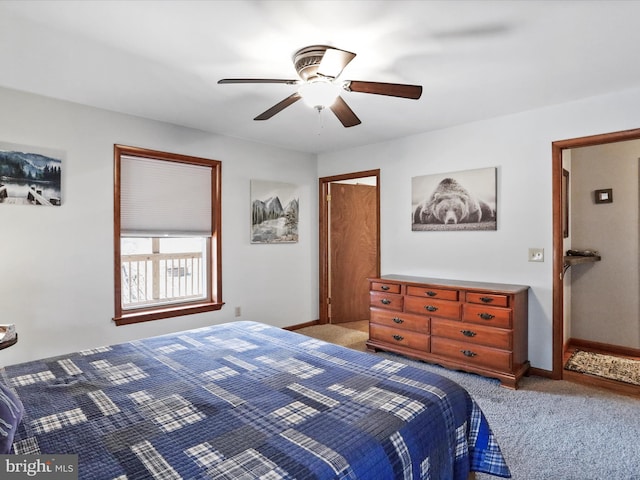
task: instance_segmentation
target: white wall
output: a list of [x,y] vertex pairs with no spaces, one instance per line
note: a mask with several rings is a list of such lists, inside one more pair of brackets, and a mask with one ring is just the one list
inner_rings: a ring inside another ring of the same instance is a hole
[[[233,320],[234,306],[242,306],[242,319],[258,320],[278,326],[286,326],[318,319],[317,294],[317,178],[315,156],[270,147],[14,91],[0,89],[0,141],[64,151],[61,207],[0,205],[0,323],[15,323],[19,334],[19,344],[0,352],[0,366],[101,345]],[[226,304],[221,311],[118,327],[111,320],[114,314],[113,271],[113,147],[115,143],[222,160],[222,238],[223,300]],[[301,187],[300,243],[283,245],[250,245],[249,240],[250,202],[250,179],[275,180],[297,184]]]
[[[312,156],[8,90],[0,89],[0,141],[64,150],[62,207],[0,206],[0,323],[16,323],[21,338],[17,345],[0,352],[0,365],[234,319],[233,307],[241,305],[244,319],[260,320],[280,327],[317,319],[317,177],[381,168],[381,240],[382,272],[531,285],[529,300],[529,357],[534,367],[552,369],[552,248],[551,141],[638,128],[639,89],[417,135],[400,140],[319,155],[317,166]],[[114,142],[217,159],[223,161],[223,299],[227,304],[222,311],[119,327],[113,326],[113,166],[112,151]],[[491,232],[411,232],[410,182],[412,176],[494,166],[498,168],[498,230]],[[291,182],[301,185],[300,243],[291,245],[250,245],[249,240],[249,182],[251,178]],[[527,262],[528,247],[545,248],[545,263]]]
[[[381,264],[383,274],[398,273],[433,277],[524,284],[531,287],[529,295],[529,357],[533,367],[552,370],[552,174],[551,145],[554,141],[639,127],[640,89],[473,123],[409,137],[400,140],[319,155],[318,172],[321,177],[376,168],[381,168]],[[415,176],[494,166],[498,168],[498,230],[490,232],[411,232],[411,178]],[[527,262],[528,247],[543,247],[546,260],[542,263]]]

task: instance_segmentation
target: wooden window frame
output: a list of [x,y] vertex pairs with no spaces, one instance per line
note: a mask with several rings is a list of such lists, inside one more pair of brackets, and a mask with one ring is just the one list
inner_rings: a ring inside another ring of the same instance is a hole
[[[224,304],[222,300],[221,237],[221,161],[115,144],[114,149],[114,295],[115,315],[113,319],[117,326],[211,311],[220,310]],[[212,203],[211,236],[207,243],[208,266],[207,271],[207,293],[202,301],[188,301],[166,305],[145,307],[132,310],[123,310],[122,304],[121,249],[121,206],[120,202],[121,188],[121,156],[128,156],[205,166],[211,168],[211,199]]]

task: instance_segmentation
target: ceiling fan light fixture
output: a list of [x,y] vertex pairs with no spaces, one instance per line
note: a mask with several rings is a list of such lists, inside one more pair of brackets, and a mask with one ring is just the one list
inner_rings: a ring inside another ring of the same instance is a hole
[[326,107],[330,107],[334,103],[340,92],[340,87],[330,81],[318,80],[302,84],[299,88],[298,92],[306,104],[313,108],[320,110]]

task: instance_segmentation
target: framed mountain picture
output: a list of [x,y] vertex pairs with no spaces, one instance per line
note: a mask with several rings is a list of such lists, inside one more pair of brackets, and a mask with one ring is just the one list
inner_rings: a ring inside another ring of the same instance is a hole
[[251,243],[260,244],[285,243],[298,243],[299,196],[298,187],[292,184],[271,181],[251,180]]

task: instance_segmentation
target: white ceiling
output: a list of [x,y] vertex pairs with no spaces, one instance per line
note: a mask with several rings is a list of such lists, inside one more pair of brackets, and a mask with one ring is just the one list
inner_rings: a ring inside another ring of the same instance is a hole
[[[640,1],[351,1],[347,0],[285,1],[234,0],[198,1],[0,1],[0,86],[29,92],[297,150],[316,153],[372,143],[459,124],[640,86]],[[342,74],[341,79],[420,84],[424,89],[420,101],[351,92],[342,94],[363,124],[345,129],[329,110],[319,114],[299,101],[267,121],[252,120],[257,115],[294,92],[294,85],[217,85],[220,78],[297,78],[290,58],[297,49],[312,44],[326,44],[358,53]]]

